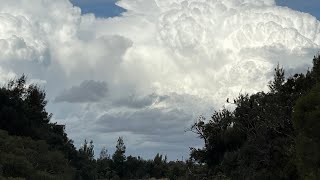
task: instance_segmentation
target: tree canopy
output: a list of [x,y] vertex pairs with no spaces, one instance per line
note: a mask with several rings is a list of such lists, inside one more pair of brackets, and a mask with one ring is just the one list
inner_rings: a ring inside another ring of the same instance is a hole
[[235,110],[224,109],[214,113],[209,121],[202,117],[192,126],[191,130],[204,140],[204,147],[199,149],[191,148],[191,158],[197,162],[208,165],[207,176],[217,177],[222,175],[230,179],[319,179],[319,134],[317,130],[320,124],[319,113],[319,77],[320,55],[313,60],[314,65],[312,69],[305,74],[296,74],[292,77],[286,78],[284,69],[277,66],[274,76],[274,80],[269,83],[270,92],[259,92],[251,95],[245,94],[240,96],[233,101],[236,106]]

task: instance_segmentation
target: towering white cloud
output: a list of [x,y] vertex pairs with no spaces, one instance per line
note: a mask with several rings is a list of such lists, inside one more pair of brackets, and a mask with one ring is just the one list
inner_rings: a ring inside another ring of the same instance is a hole
[[[128,138],[128,147],[133,146],[137,152],[144,148],[147,154],[161,146],[163,151],[169,150],[169,157],[176,157],[179,152],[187,152],[189,147],[197,143],[188,135],[182,133],[199,114],[207,114],[223,105],[226,98],[232,98],[240,93],[266,90],[266,84],[271,79],[273,67],[278,63],[293,73],[310,66],[312,57],[316,54],[320,46],[320,25],[317,19],[308,14],[277,6],[273,0],[121,0],[116,3],[127,10],[122,16],[113,18],[96,18],[91,14],[81,15],[81,10],[73,5],[67,0],[14,0],[10,1],[0,0],[1,5],[0,10],[0,80],[3,81],[16,75],[24,73],[38,82],[44,82],[49,96],[49,110],[54,113],[54,120],[67,124],[68,134],[78,142],[85,138],[92,138],[98,146],[111,143],[116,135],[123,135]],[[93,87],[86,86],[90,81]],[[171,128],[165,129],[168,124]],[[179,141],[184,143],[177,145]],[[57,103],[62,101],[67,103]]]

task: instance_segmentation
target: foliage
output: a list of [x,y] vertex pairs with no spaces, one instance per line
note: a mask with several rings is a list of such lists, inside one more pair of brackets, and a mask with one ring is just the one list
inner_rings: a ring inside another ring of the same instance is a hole
[[2,176],[8,178],[23,178],[32,180],[35,179],[53,179],[51,180],[60,179],[72,179],[74,175],[74,169],[68,165],[68,160],[64,158],[63,152],[54,151],[50,151],[48,145],[45,141],[41,140],[35,141],[28,137],[24,137],[10,136],[6,131],[0,130],[0,150],[1,154],[0,159],[0,168]]
[[[10,81],[6,87],[0,87],[0,129],[7,131],[11,135],[27,137],[36,142],[40,141],[47,146],[46,148],[53,153],[47,154],[41,151],[36,157],[44,157],[40,159],[49,164],[51,168],[59,164],[62,158],[66,158],[66,166],[72,166],[79,171],[83,171],[79,165],[81,160],[79,153],[73,145],[73,141],[68,138],[65,132],[65,126],[50,122],[51,115],[46,111],[45,107],[47,103],[45,99],[45,93],[42,89],[35,85],[26,85],[26,76],[23,75],[18,79]],[[21,163],[29,163],[30,161],[25,159],[28,155],[27,153],[19,154],[21,156],[17,156],[13,154],[4,154],[5,152],[1,151],[1,157],[7,157],[6,162],[17,162],[19,158]],[[23,168],[15,169],[20,172],[14,172],[14,174],[26,176],[28,173],[24,173],[24,168],[33,167],[27,165]],[[39,171],[38,175],[40,179],[51,179],[48,175],[40,171]],[[54,164],[55,160],[60,160]],[[55,173],[53,170],[50,174]],[[34,179],[38,177],[33,177]]]
[[89,143],[85,140],[83,145],[80,147],[79,152],[77,158],[77,166],[78,172],[83,180],[94,180],[96,176],[96,162],[94,158],[94,148],[93,141],[89,141],[91,142]]
[[64,179],[89,180],[102,179],[130,179],[155,177],[160,178],[174,174],[168,170],[176,163],[168,164],[162,155],[157,154],[153,160],[145,160],[139,157],[125,156],[126,148],[122,136],[118,139],[115,152],[111,157],[106,149],[102,150],[100,158],[96,160],[94,156],[94,148],[93,141],[87,142],[86,139],[78,151],[74,146],[73,141],[68,138],[64,126],[59,124],[50,122],[51,115],[45,109],[46,104],[45,93],[42,89],[35,85],[27,85],[25,75],[18,79],[10,81],[7,86],[0,88],[0,130],[0,161],[0,179]]
[[[209,121],[202,117],[190,128],[204,141],[204,147],[200,149],[191,148],[191,159],[199,163],[208,165],[207,177],[211,176],[215,178],[223,176],[232,179],[297,179],[307,177],[320,177],[316,175],[319,171],[318,150],[319,142],[315,139],[319,137],[316,133],[318,113],[317,109],[319,101],[315,92],[319,92],[319,89],[312,90],[310,94],[299,100],[298,99],[307,94],[316,84],[319,78],[320,56],[314,58],[314,66],[311,72],[309,71],[305,74],[297,74],[286,79],[284,70],[278,66],[275,70],[274,80],[269,83],[270,93],[260,92],[250,95],[246,94],[242,95],[235,99],[233,104],[237,107],[232,111],[225,109],[214,113],[212,117]],[[292,112],[297,100],[295,123],[295,128],[294,130]],[[314,130],[314,134],[307,136],[305,126]],[[295,158],[297,154],[298,163],[297,165]]]
[[320,125],[320,84],[317,84],[307,95],[302,97],[298,100],[294,110],[294,125],[297,135],[295,139],[296,143],[296,162],[297,168],[299,172],[304,179],[313,179],[315,180],[320,178],[320,131],[319,133]]
[[50,119],[52,115],[46,112],[45,107],[47,102],[45,99],[45,92],[36,85],[26,85],[26,76],[23,75],[18,79],[10,81],[7,86],[0,88],[0,129],[8,131],[10,135],[26,136],[36,140],[45,140],[48,144],[50,149],[63,151],[69,160],[75,157],[76,151],[72,143],[73,143],[67,136],[65,132],[65,128],[63,125],[59,125],[55,123],[50,123]]

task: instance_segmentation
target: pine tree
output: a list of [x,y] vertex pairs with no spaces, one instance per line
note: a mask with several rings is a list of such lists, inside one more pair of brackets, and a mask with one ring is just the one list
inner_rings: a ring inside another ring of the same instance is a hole
[[125,147],[123,139],[122,137],[119,137],[117,141],[116,150],[112,157],[113,162],[113,166],[119,177],[122,178],[125,172],[123,171],[125,170],[124,165],[125,165],[124,163],[126,159],[125,153],[126,149],[126,145]]

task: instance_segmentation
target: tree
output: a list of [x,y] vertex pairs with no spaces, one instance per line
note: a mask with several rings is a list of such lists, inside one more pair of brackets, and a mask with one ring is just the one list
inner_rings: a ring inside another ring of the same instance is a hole
[[271,92],[273,93],[281,91],[281,88],[285,81],[284,73],[285,73],[283,68],[280,68],[279,63],[275,69],[274,80],[268,83],[270,84],[268,85]]
[[100,156],[97,161],[97,178],[100,179],[111,179],[115,174],[111,167],[112,165],[112,161],[108,152],[107,148],[103,147],[100,153]]
[[75,172],[73,168],[68,164],[68,160],[64,157],[63,153],[59,151],[50,151],[49,146],[45,141],[41,140],[33,140],[29,137],[25,137],[11,136],[6,131],[0,130],[0,177],[13,178],[38,179],[46,179],[50,180],[59,179],[73,179]]
[[312,71],[311,73],[314,78],[317,82],[320,82],[320,54],[316,55],[318,56],[314,56],[313,62],[313,66]]
[[298,100],[294,109],[294,127],[297,133],[297,137],[295,138],[296,144],[296,163],[300,174],[303,179],[313,179],[315,180],[320,178],[320,131],[319,133],[320,125],[320,84],[317,84],[311,91],[310,93],[303,97]]
[[123,171],[125,170],[124,163],[126,159],[125,153],[126,149],[126,145],[125,147],[123,139],[122,137],[119,137],[117,141],[116,150],[112,156],[113,163],[113,167],[114,169],[117,173],[120,178],[122,178],[125,172]]
[[168,170],[167,165],[166,158],[162,158],[164,157],[158,153],[157,153],[153,160],[152,167],[151,176],[158,179],[161,178],[165,177],[165,174],[166,176]]
[[73,163],[77,153],[72,141],[67,136],[65,132],[65,127],[56,123],[51,123],[50,119],[52,115],[47,112],[45,108],[47,102],[45,97],[46,95],[45,91],[36,85],[32,84],[27,86],[26,83],[27,79],[25,75],[23,75],[19,78],[11,81],[4,87],[0,87],[0,129],[6,130],[10,135],[27,136],[37,140],[45,140],[49,146],[49,150],[58,150],[64,152],[65,157],[69,159]]
[[125,156],[126,146],[124,144],[123,138],[121,137],[119,137],[117,141],[116,150],[112,157],[113,161],[120,162],[124,162],[126,158]]
[[96,177],[96,162],[94,158],[94,147],[92,139],[89,144],[86,139],[81,147],[80,146],[79,153],[77,161],[78,163],[76,166],[79,173],[83,180],[94,180]]
[[110,159],[110,154],[109,156],[108,151],[106,147],[103,147],[100,153],[99,159],[101,160],[106,159]]
[[85,140],[83,144],[78,150],[74,147],[73,142],[67,135],[65,131],[65,126],[50,122],[51,114],[46,111],[47,100],[45,91],[36,85],[26,85],[26,75],[11,81],[5,86],[0,88],[0,180],[13,179],[18,180],[27,179],[46,179],[50,180],[61,179],[91,180],[100,179],[144,179],[152,176],[163,177],[175,177],[172,179],[178,179],[184,169],[184,163],[178,163],[172,162],[172,172],[167,174],[168,165],[161,155],[157,154],[154,160],[145,160],[139,157],[129,156],[127,159],[125,155],[126,149],[122,136],[118,139],[115,152],[111,158],[106,148],[102,149],[100,156],[96,161],[94,154],[94,147],[93,142]]
[[83,145],[80,147],[79,151],[80,155],[82,155],[86,157],[90,160],[93,160],[94,158],[94,147],[92,139],[89,144],[87,141],[88,140],[85,140]]
[[[284,75],[284,70],[278,66],[275,70],[274,80],[269,83],[270,92],[259,92],[251,95],[245,94],[240,96],[233,101],[236,107],[233,111],[224,109],[213,114],[212,118],[208,121],[202,117],[190,128],[204,141],[204,148],[191,148],[191,160],[196,160],[200,165],[204,164],[208,166],[207,177],[217,178],[221,177],[235,179],[298,179],[297,168],[294,162],[295,148],[295,136],[296,134],[294,130],[292,112],[297,99],[305,95],[313,87],[316,82],[317,73],[313,71],[302,74],[297,74],[286,79]],[[315,65],[319,61],[319,58],[313,61]]]

